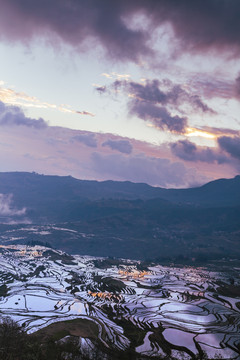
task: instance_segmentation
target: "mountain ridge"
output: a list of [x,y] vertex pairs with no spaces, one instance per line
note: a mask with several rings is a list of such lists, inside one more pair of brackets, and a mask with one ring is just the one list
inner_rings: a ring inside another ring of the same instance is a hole
[[146,184],[136,184],[128,182],[103,182],[80,180],[69,177],[50,176],[27,173],[0,173],[0,243],[15,244],[35,241],[47,243],[70,253],[98,256],[129,257],[133,259],[177,259],[197,259],[206,261],[210,259],[220,259],[224,257],[240,258],[240,176],[230,179],[222,179],[208,183],[199,188],[181,189],[171,189],[153,188]]
[[128,181],[118,181],[108,180],[104,181],[86,180],[81,180],[70,176],[42,175],[34,173],[22,172],[0,172],[0,192],[5,194],[10,193],[19,200],[24,198],[27,199],[30,195],[36,197],[38,194],[42,199],[62,197],[61,199],[84,201],[88,200],[92,201],[105,199],[146,200],[159,198],[177,203],[191,204],[201,206],[233,206],[240,205],[240,174],[230,179],[218,179],[207,183],[199,187],[188,188],[184,189],[167,189],[159,187],[154,187],[144,183],[135,183]]

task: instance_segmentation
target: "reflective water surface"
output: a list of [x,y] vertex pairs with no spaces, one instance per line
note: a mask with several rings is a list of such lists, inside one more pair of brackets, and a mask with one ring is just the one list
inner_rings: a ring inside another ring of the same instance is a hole
[[[0,310],[1,316],[10,316],[30,332],[34,332],[54,322],[79,318],[89,319],[98,325],[99,333],[98,338],[107,346],[123,350],[133,345],[136,352],[153,357],[167,355],[181,359],[189,359],[206,354],[209,358],[240,359],[240,284],[239,269],[231,266],[231,278],[227,271],[210,271],[205,268],[152,266],[144,270],[138,270],[140,263],[128,261],[118,261],[116,265],[109,266],[99,266],[102,260],[91,257],[74,256],[67,259],[62,252],[39,247],[28,247],[19,245],[0,248],[0,287],[1,285]],[[131,337],[134,329],[136,341]]]

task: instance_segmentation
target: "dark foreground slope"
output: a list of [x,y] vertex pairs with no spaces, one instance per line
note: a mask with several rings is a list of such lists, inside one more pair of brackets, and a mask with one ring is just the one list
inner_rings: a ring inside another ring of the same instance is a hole
[[207,184],[199,188],[185,189],[169,189],[155,188],[145,184],[136,184],[128,182],[118,182],[110,181],[102,182],[77,180],[71,177],[45,176],[33,173],[0,173],[0,192],[2,196],[2,203],[6,203],[0,212],[2,225],[0,227],[2,242],[35,241],[46,242],[72,253],[79,253],[100,256],[128,257],[141,259],[154,258],[170,260],[174,258],[189,260],[193,259],[204,260],[213,258],[232,257],[240,257],[240,176],[230,179],[221,179]]

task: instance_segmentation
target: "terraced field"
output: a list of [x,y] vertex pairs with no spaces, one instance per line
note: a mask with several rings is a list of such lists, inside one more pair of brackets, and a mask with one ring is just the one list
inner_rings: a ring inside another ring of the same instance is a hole
[[29,333],[42,332],[42,336],[53,335],[58,339],[68,336],[80,337],[86,346],[92,347],[97,338],[105,348],[124,351],[130,348],[137,353],[151,357],[169,357],[179,359],[205,358],[206,353],[209,358],[240,359],[240,283],[239,268],[231,265],[231,278],[227,271],[219,272],[201,268],[183,267],[170,267],[155,265],[144,269],[138,261],[96,258],[76,255],[71,256],[62,252],[39,246],[11,245],[0,247],[0,317],[9,316],[26,328]]

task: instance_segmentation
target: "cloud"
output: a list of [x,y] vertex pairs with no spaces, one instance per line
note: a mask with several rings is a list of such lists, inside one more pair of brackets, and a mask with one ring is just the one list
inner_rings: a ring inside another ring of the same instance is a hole
[[208,99],[216,98],[231,99],[229,98],[236,99],[240,99],[240,75],[234,80],[227,78],[228,79],[217,77],[212,77],[208,74],[207,76],[203,74],[195,74],[195,76],[189,81],[189,85],[195,92],[199,92],[203,96]]
[[[203,183],[221,177],[229,177],[237,175],[240,167],[239,160],[232,158],[222,149],[222,154],[229,157],[229,163],[220,164],[216,161],[212,163],[200,161],[192,162],[179,159],[172,155],[169,144],[155,145],[144,142],[113,135],[75,130],[59,127],[48,126],[44,131],[37,131],[31,127],[17,126],[9,128],[1,126],[1,136],[8,145],[0,143],[0,161],[2,171],[34,171],[45,174],[53,174],[65,176],[70,175],[80,179],[105,180],[129,180],[139,182],[148,182],[153,185],[172,187],[185,187]],[[134,150],[129,155],[113,150],[108,146],[100,146],[110,139],[114,141],[129,140]],[[98,147],[87,146],[73,138],[79,135],[85,135],[79,139],[89,143],[95,137]],[[85,136],[88,134],[93,136]]]
[[[183,50],[200,51],[211,49],[216,49],[220,50],[227,49],[239,49],[240,45],[240,24],[238,20],[238,15],[240,11],[240,4],[238,0],[220,0],[222,1],[210,0],[206,1],[198,0],[193,1],[191,0],[180,1],[168,0],[160,0],[152,15],[156,25],[163,21],[170,23],[174,31],[175,35],[181,42],[182,48]],[[152,1],[149,2],[153,5]]]
[[236,78],[235,83],[235,90],[237,97],[240,97],[240,75]]
[[[130,115],[134,115],[146,121],[150,121],[155,127],[163,130],[167,130],[175,133],[184,134],[187,130],[188,120],[184,113],[193,111],[197,112],[215,114],[217,113],[204,103],[198,95],[189,93],[178,84],[174,84],[169,80],[160,81],[156,79],[152,80],[145,80],[145,84],[126,80],[116,80],[108,87],[103,87],[105,93],[108,89],[113,89],[115,93],[119,93],[120,88],[126,94],[128,95],[128,107]],[[190,105],[190,109],[185,107],[185,105]],[[175,114],[172,114],[172,108],[174,108]]]
[[65,110],[66,112],[70,112],[82,115],[85,115],[94,117],[96,115],[87,111],[80,111],[72,110],[68,109],[70,110]]
[[167,105],[174,105],[176,109],[185,103],[190,105],[195,111],[199,111],[205,113],[216,113],[205,104],[197,94],[188,93],[185,89],[178,84],[174,84],[169,80],[165,80],[161,82],[156,79],[152,80],[145,80],[145,84],[140,83],[131,81],[122,80],[116,80],[113,84],[113,89],[123,88],[127,92],[130,97],[135,99],[139,101],[150,102],[154,104]]
[[[72,0],[58,0],[31,2],[27,0],[1,0],[0,27],[1,37],[10,40],[30,41],[34,37],[54,35],[64,42],[78,49],[92,39],[100,43],[110,57],[120,60],[129,60],[138,61],[141,56],[149,56],[153,53],[149,44],[150,34],[163,25],[170,24],[176,37],[179,41],[182,51],[201,51],[211,49],[240,49],[240,24],[239,20],[240,4],[238,0],[223,0],[219,1],[213,0],[204,1],[200,0],[187,0],[183,1],[167,0],[118,0],[114,1],[108,0],[93,0],[89,1],[81,0],[76,1]],[[135,20],[140,14],[144,19],[139,26]]]
[[159,87],[160,86],[160,82],[156,79],[152,81],[147,81],[146,84],[137,83],[137,82],[116,81],[114,85],[117,87],[118,86],[124,86],[125,88],[131,95],[139,100],[148,101],[150,101],[154,103],[166,104],[167,102],[167,98],[168,98],[167,94],[162,91]]
[[111,72],[110,74],[108,73],[102,73],[101,75],[109,79],[112,79],[117,78],[118,80],[125,79],[129,79],[131,77],[130,74],[119,74],[115,72]]
[[132,147],[131,143],[127,140],[107,140],[101,145],[103,146],[107,146],[111,148],[112,150],[116,150],[122,153],[127,154],[131,154],[132,152]]
[[43,129],[47,127],[48,126],[46,122],[41,118],[37,119],[33,119],[25,116],[23,112],[19,107],[15,106],[6,106],[4,103],[0,102],[0,126],[25,126],[37,129]]
[[216,136],[229,135],[240,135],[240,131],[232,129],[224,128],[219,128],[207,126],[200,126],[202,127],[196,130],[200,130],[205,131]]
[[101,174],[105,178],[109,178],[117,180],[127,180],[135,182],[141,182],[166,187],[172,187],[187,186],[195,182],[196,182],[195,174],[193,170],[185,168],[184,164],[177,162],[171,162],[170,160],[153,157],[148,157],[142,154],[140,155],[127,157],[121,154],[114,154],[106,156],[96,152],[91,155],[92,165],[92,169],[98,174],[98,178]]
[[193,143],[187,140],[181,140],[177,142],[170,144],[171,149],[173,154],[179,158],[180,158],[186,161],[190,161],[194,162],[199,161],[208,163],[212,163],[216,162],[219,164],[228,163],[232,162],[231,161],[228,156],[227,156],[219,151],[219,149],[214,149],[207,147],[199,147]]
[[240,137],[235,136],[235,137],[224,136],[219,138],[218,139],[218,143],[221,148],[222,149],[232,156],[232,157],[237,159],[240,160]]
[[79,134],[71,138],[71,140],[73,140],[84,144],[89,147],[96,148],[97,146],[97,139],[95,138],[95,134],[89,133],[85,133],[87,134]]
[[13,195],[11,194],[0,194],[0,216],[20,216],[25,215],[26,211],[26,208],[20,209],[22,210],[16,209],[13,205]]
[[172,132],[179,133],[185,133],[187,124],[187,118],[176,115],[175,116],[171,115],[165,107],[160,107],[154,104],[142,101],[134,100],[129,105],[130,110],[130,114],[135,115],[144,120],[147,120],[153,123],[155,127],[164,130],[168,130]]
[[106,86],[94,85],[95,86],[95,90],[99,93],[102,94],[106,92],[107,90]]
[[131,60],[136,61],[141,53],[149,54],[152,52],[146,44],[147,39],[149,38],[148,34],[140,30],[136,30],[132,29],[125,23],[123,18],[136,9],[130,5],[124,0],[123,2],[106,0],[100,2],[97,0],[88,1],[82,0],[75,1],[73,0],[65,1],[52,0],[50,3],[46,0],[38,2],[34,5],[27,0],[17,1],[19,0],[1,0],[0,29],[1,37],[13,40],[28,41],[35,37],[54,35],[62,41],[78,49],[86,47],[92,39],[102,45],[110,57],[121,60]]
[[12,89],[1,86],[5,83],[4,82],[0,82],[0,102],[1,101],[7,104],[27,107],[31,107],[47,109],[52,109],[67,113],[79,114],[82,115],[95,116],[94,114],[87,111],[82,111],[74,110],[68,105],[60,105],[60,106],[46,102],[41,101],[35,97],[34,96],[30,96],[22,92],[18,92]]
[[219,128],[208,126],[202,126],[200,127],[189,127],[186,129],[186,133],[184,135],[188,137],[202,137],[208,139],[216,139],[224,135],[233,137],[233,135],[238,136],[240,135],[240,131],[232,129],[226,128]]

